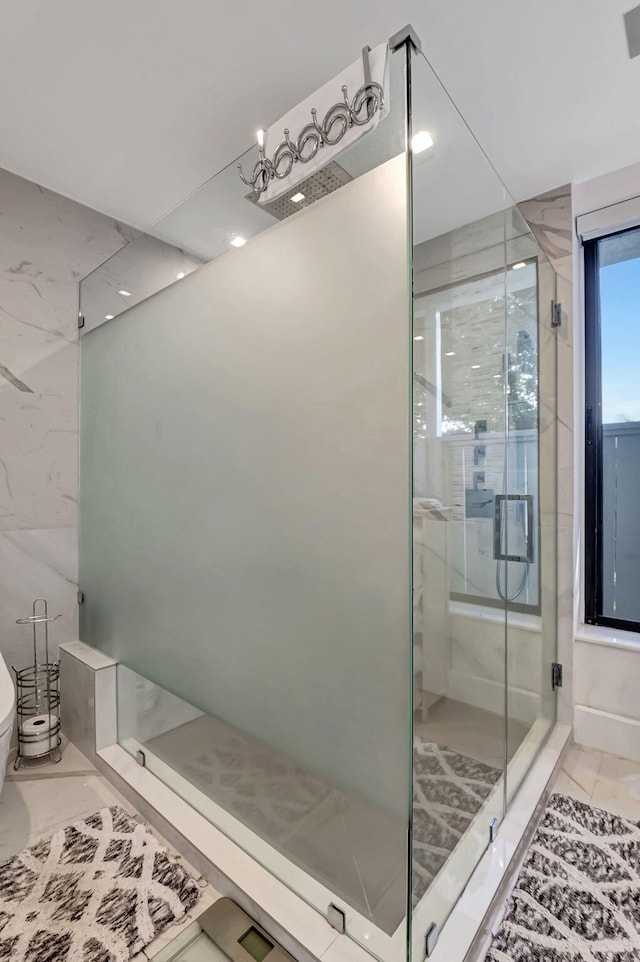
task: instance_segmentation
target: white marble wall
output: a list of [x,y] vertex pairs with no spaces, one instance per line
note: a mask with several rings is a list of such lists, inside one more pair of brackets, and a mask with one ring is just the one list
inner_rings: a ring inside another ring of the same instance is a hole
[[64,614],[51,629],[53,644],[77,639],[77,629],[78,369],[78,281],[133,237],[134,232],[109,218],[0,169],[0,650],[9,664],[24,665],[30,661],[30,629],[15,625],[16,618],[29,614],[34,597],[47,597],[51,610]]

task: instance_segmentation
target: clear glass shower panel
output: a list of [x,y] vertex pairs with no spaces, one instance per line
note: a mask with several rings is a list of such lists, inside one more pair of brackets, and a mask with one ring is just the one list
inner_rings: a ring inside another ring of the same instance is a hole
[[[199,263],[179,281],[138,299],[130,289],[132,307],[118,314],[96,298],[96,275],[89,279],[94,318],[87,322],[81,342],[81,481],[80,526],[81,638],[118,659],[119,742],[133,755],[143,750],[146,766],[323,915],[332,901],[346,912],[347,934],[384,959],[405,939],[410,799],[410,543],[410,361],[409,192],[406,144],[405,51],[389,57],[391,102],[376,129],[338,158],[350,172],[346,184],[282,220],[258,210],[265,222],[239,247],[197,247]],[[255,200],[230,167],[221,174],[224,190],[210,182],[206,194],[211,225],[236,213],[255,218]],[[181,217],[194,227],[192,205],[163,232],[162,243],[177,237]]]
[[509,310],[521,310],[507,292],[509,242],[519,246],[522,231],[508,194],[424,57],[414,58],[412,78],[412,135],[427,132],[434,144],[426,150],[413,152],[414,297],[413,364],[414,439],[414,668],[413,959],[423,957],[425,932],[443,925],[488,845],[493,827],[504,815],[506,757],[506,605],[496,585],[494,543],[496,498],[505,490],[506,384],[504,375],[506,318]]
[[[295,188],[277,204],[265,208],[238,175],[238,163],[245,172],[252,170],[258,159],[258,150],[254,144],[143,232],[125,225],[119,225],[124,246],[84,279],[80,287],[80,309],[86,333],[162,290],[183,280],[201,267],[234,250],[234,244],[247,242],[272,227],[276,219],[287,218],[298,213],[311,202],[309,197],[295,203],[290,200],[297,192]],[[332,163],[330,175],[322,178],[322,188],[310,183],[314,198],[318,193],[326,195],[406,150],[406,74],[398,65],[405,56],[403,49],[387,60],[387,112],[376,128],[344,149]],[[335,100],[343,100],[339,88]]]
[[413,359],[414,705],[412,944],[414,961],[423,958],[425,932],[435,939],[501,824],[507,805],[531,765],[555,717],[555,696],[550,683],[556,647],[555,518],[555,333],[551,325],[551,304],[555,297],[555,275],[523,217],[424,57],[413,60],[412,82],[414,297]]

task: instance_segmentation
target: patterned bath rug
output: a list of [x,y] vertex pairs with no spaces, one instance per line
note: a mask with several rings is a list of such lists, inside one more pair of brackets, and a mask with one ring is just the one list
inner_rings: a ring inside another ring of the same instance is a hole
[[486,957],[486,962],[638,962],[640,958],[640,828],[632,822],[561,794],[553,794],[534,836],[502,921]]
[[199,886],[143,826],[117,807],[107,808],[60,830],[0,864],[0,962],[123,962],[140,951],[171,923],[183,917],[199,898]]
[[412,884],[414,905],[418,902],[467,830],[501,776],[500,770],[450,749],[417,737],[414,742],[413,855]]

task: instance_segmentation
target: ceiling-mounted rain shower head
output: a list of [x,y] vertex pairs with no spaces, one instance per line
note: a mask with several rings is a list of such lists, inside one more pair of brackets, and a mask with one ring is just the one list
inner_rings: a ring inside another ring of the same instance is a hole
[[[252,191],[246,199],[261,209],[271,214],[278,220],[283,220],[295,213],[302,208],[310,205],[321,198],[329,194],[353,180],[352,176],[337,163],[332,161],[309,177],[292,188],[290,192],[268,203],[258,203],[259,195]],[[292,200],[295,196],[296,201]]]
[[624,14],[624,20],[630,58],[633,59],[640,54],[640,6],[638,6]]

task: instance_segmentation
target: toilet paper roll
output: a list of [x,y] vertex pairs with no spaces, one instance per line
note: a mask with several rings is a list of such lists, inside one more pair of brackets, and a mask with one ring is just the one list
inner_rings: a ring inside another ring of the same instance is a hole
[[57,747],[57,734],[59,727],[59,720],[57,715],[52,713],[51,715],[45,714],[30,717],[21,722],[19,728],[20,752],[25,758],[40,755]]

